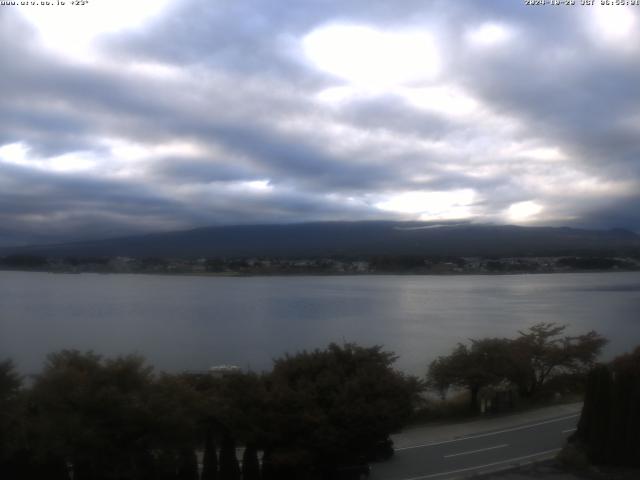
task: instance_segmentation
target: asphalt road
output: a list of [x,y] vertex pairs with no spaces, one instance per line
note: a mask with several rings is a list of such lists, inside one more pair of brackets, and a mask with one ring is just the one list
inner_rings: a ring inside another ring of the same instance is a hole
[[533,461],[549,458],[555,455],[564,444],[567,438],[575,429],[580,414],[572,414],[542,420],[532,423],[514,426],[500,430],[483,432],[451,440],[432,443],[412,445],[396,449],[394,457],[390,461],[372,465],[371,480],[443,480],[453,478],[458,478]]

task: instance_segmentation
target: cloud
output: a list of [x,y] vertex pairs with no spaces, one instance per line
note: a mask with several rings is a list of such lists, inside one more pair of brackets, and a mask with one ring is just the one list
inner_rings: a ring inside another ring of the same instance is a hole
[[[293,4],[174,0],[161,9],[117,26],[105,23],[80,50],[65,52],[51,33],[75,28],[61,17],[35,21],[6,6],[0,12],[1,63],[0,210],[2,243],[63,240],[230,223],[261,223],[315,220],[392,218],[469,218],[473,221],[640,228],[640,218],[632,212],[640,181],[638,134],[640,64],[634,54],[637,14],[627,10],[528,8],[515,2],[400,2],[352,0]],[[624,15],[626,28],[613,29],[615,16]]]

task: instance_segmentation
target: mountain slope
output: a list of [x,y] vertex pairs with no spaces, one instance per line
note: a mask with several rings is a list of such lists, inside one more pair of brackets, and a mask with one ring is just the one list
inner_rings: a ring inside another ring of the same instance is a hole
[[612,230],[602,231],[565,228],[503,226],[462,224],[454,225],[435,225],[427,223],[378,221],[374,222],[325,222],[281,225],[258,225],[210,227],[185,231],[55,245],[0,249],[0,256],[17,253],[59,257],[76,256],[181,257],[185,258],[208,257],[242,257],[257,256],[290,257],[400,255],[511,256],[601,254],[627,254],[640,252],[640,237],[626,230]]

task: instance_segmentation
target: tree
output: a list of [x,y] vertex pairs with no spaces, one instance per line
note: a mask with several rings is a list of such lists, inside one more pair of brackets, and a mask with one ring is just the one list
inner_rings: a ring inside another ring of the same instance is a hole
[[576,433],[570,438],[570,442],[576,444],[583,450],[592,463],[636,467],[640,466],[640,349],[638,346],[633,353],[618,357],[609,365],[597,365],[589,373],[584,404]]
[[[265,419],[271,434],[265,441],[265,455],[271,468],[286,471],[288,475],[303,479],[313,469],[323,469],[328,476],[337,465],[354,463],[374,456],[381,443],[387,442],[391,433],[400,429],[412,414],[422,386],[418,380],[404,375],[391,367],[397,357],[392,353],[383,351],[380,347],[365,348],[350,344],[331,344],[327,349],[288,355],[275,361],[273,371],[266,379],[269,402]],[[279,471],[280,478],[287,476]]]
[[220,471],[219,476],[220,480],[240,480],[240,470],[236,455],[236,445],[234,440],[229,433],[223,437],[220,455]]
[[[230,475],[235,478],[237,462],[234,452],[231,456],[229,442],[238,441],[241,445],[250,446],[245,451],[251,454],[251,446],[261,445],[268,434],[268,427],[264,419],[267,406],[265,383],[262,376],[251,372],[245,373],[235,372],[219,378],[204,374],[191,374],[182,376],[198,395],[201,403],[199,416],[205,439],[205,455],[203,461],[203,479],[225,478]],[[218,474],[218,460],[215,453],[215,437],[223,440],[219,462],[220,470]]]
[[18,470],[25,468],[25,462],[20,461],[20,447],[17,443],[17,437],[20,435],[23,425],[21,425],[22,415],[20,401],[19,397],[22,384],[22,379],[16,371],[13,363],[10,359],[0,362],[0,478],[10,478],[14,475],[18,476]]
[[91,352],[85,353],[67,350],[49,356],[42,373],[35,381],[31,398],[35,411],[33,421],[37,428],[39,450],[71,462],[73,466],[75,479],[144,478],[144,469],[148,467],[148,452],[151,446],[150,430],[154,420],[148,401],[152,379],[152,368],[145,365],[143,358],[133,356],[105,359]]
[[195,391],[183,376],[163,373],[156,378],[149,387],[146,408],[151,416],[148,433],[151,447],[155,450],[166,450],[178,456],[181,451],[193,449],[200,437],[200,425],[203,414],[203,401],[199,392]]
[[589,448],[587,453],[592,462],[601,463],[606,457],[610,438],[609,431],[611,420],[611,409],[612,375],[610,369],[604,365],[599,365],[592,369],[588,376],[586,393],[583,409],[590,414],[581,416],[577,430],[580,436],[584,437]]
[[180,450],[179,457],[177,475],[177,480],[198,480],[198,469],[196,453],[193,449],[184,447]]
[[256,445],[263,443],[269,434],[269,426],[264,422],[265,411],[268,407],[267,393],[265,378],[252,372],[228,374],[217,380],[214,388],[207,393],[210,400],[209,410],[211,417],[215,419],[214,425],[223,436],[232,432],[234,439],[245,445],[249,444]]
[[247,445],[245,449],[243,454],[242,471],[242,480],[260,480],[260,468],[257,453],[257,449],[252,445]]
[[41,458],[46,458],[46,454],[73,464],[74,480],[148,480],[155,478],[166,480],[195,480],[197,476],[197,460],[195,456],[205,406],[202,396],[182,376],[164,374],[157,376],[141,357],[135,356],[104,358],[93,353],[68,350],[49,355],[42,373],[36,379],[29,398],[33,413],[31,422],[35,427],[34,444]]
[[463,344],[459,344],[450,355],[439,357],[430,364],[427,376],[429,385],[439,391],[443,398],[451,385],[468,389],[470,394],[470,410],[475,412],[479,409],[478,396],[481,388],[501,382],[508,374],[510,350],[511,343],[508,339],[496,338],[488,338],[479,340],[472,340],[469,347]]
[[612,402],[613,403],[611,429],[612,438],[611,447],[611,461],[616,464],[640,467],[640,345],[632,353],[618,356],[611,365],[614,377],[614,388]]
[[513,341],[512,348],[511,371],[508,378],[518,386],[520,395],[526,397],[533,397],[550,378],[561,373],[586,374],[593,365],[608,341],[603,337],[594,331],[578,336],[562,336],[567,326],[543,322],[532,326],[526,331],[520,331],[520,337]]
[[176,480],[178,468],[178,459],[174,451],[163,449],[157,452],[155,462],[155,467],[157,480]]
[[277,472],[274,466],[272,453],[269,449],[265,449],[263,453],[261,473],[262,480],[277,480],[278,478]]
[[218,480],[218,461],[214,436],[210,430],[208,430],[205,435],[205,442],[203,458],[203,468],[201,476],[201,480]]
[[28,269],[45,267],[48,263],[46,258],[41,256],[33,255],[17,254],[13,254],[0,259],[0,264],[1,264],[9,268],[24,269]]
[[44,451],[35,451],[32,444],[36,439],[33,434],[34,424],[29,422],[29,414],[31,399],[28,391],[22,390],[22,377],[18,374],[12,361],[8,360],[0,362],[0,478],[28,480],[37,480],[44,478],[55,480],[70,480],[66,463],[62,457],[54,452]]
[[589,369],[594,363],[607,341],[594,331],[578,336],[561,336],[567,326],[550,323],[539,323],[522,332],[517,339],[491,338],[472,340],[470,346],[459,344],[451,354],[439,357],[430,364],[427,376],[429,387],[439,391],[443,398],[450,385],[468,389],[470,393],[470,407],[472,411],[478,411],[478,395],[482,388],[507,381],[516,386],[522,397],[533,397],[547,384],[550,379],[569,374],[585,378]]
[[4,403],[13,399],[17,394],[22,384],[22,379],[15,369],[15,366],[12,361],[8,359],[0,362],[0,402]]

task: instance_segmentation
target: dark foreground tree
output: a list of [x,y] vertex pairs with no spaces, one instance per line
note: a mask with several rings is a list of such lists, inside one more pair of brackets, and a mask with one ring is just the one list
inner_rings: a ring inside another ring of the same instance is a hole
[[470,395],[470,401],[469,406],[471,411],[476,412],[479,408],[478,396],[482,388],[502,381],[508,374],[511,351],[511,341],[507,339],[495,338],[489,338],[478,340],[472,340],[470,347],[460,343],[449,356],[440,356],[430,364],[428,374],[428,384],[440,392],[442,397],[451,385],[467,389]]
[[38,480],[45,478],[52,480],[69,480],[67,465],[63,458],[53,452],[35,451],[33,443],[38,440],[33,437],[31,430],[33,426],[29,422],[30,402],[27,391],[22,390],[22,379],[11,361],[7,360],[0,363],[0,478],[14,480]]
[[14,398],[17,394],[21,386],[22,382],[20,375],[16,372],[14,364],[11,360],[5,360],[0,363],[0,402],[4,403]]
[[205,437],[205,441],[203,457],[203,467],[201,475],[201,480],[218,480],[218,462],[215,439],[211,431],[208,431]]
[[0,362],[0,478],[4,478],[8,471],[17,468],[17,454],[20,448],[15,442],[20,433],[19,404],[19,394],[22,381],[15,369],[13,362],[9,360]]
[[213,407],[217,416],[218,430],[224,434],[232,432],[235,440],[244,445],[256,445],[261,444],[269,429],[265,421],[265,411],[268,407],[267,400],[268,394],[263,376],[248,372],[250,373],[235,373],[227,375],[217,381],[216,388],[209,394],[215,399]]
[[245,449],[243,454],[242,471],[242,480],[260,480],[260,467],[257,453],[257,449],[252,445],[247,445]]
[[155,468],[157,480],[176,480],[178,469],[178,459],[174,451],[168,450],[161,450],[156,453]]
[[583,335],[573,336],[563,335],[567,325],[558,325],[554,323],[538,323],[527,330],[519,332],[520,336],[513,341],[511,364],[513,368],[509,376],[511,380],[518,386],[519,393],[525,397],[532,397],[537,394],[549,379],[556,375],[566,373],[586,375],[595,362],[608,341],[593,330]]
[[609,367],[605,365],[599,365],[592,369],[588,376],[582,415],[577,430],[588,446],[587,453],[593,463],[602,463],[608,456],[611,423],[612,373]]
[[177,475],[177,480],[199,480],[198,471],[197,459],[195,451],[190,448],[182,448],[179,454],[178,468]]
[[155,376],[142,358],[135,356],[106,359],[91,352],[63,351],[49,356],[42,373],[35,381],[29,399],[31,405],[29,421],[34,426],[33,441],[36,456],[52,455],[73,465],[74,480],[99,480],[103,479],[148,480],[155,478],[170,480],[183,479],[196,480],[197,466],[194,451],[198,417],[198,396],[181,378],[169,375]]
[[520,334],[517,339],[491,338],[471,340],[471,345],[458,344],[451,354],[439,357],[430,364],[427,376],[429,385],[443,395],[450,386],[462,387],[470,391],[470,406],[473,411],[478,411],[478,394],[482,388],[507,382],[517,388],[520,396],[530,398],[539,394],[551,379],[570,376],[573,381],[584,382],[587,373],[594,364],[607,340],[594,331],[579,336],[563,336],[566,326],[549,323],[538,323]]
[[277,480],[278,478],[276,469],[273,463],[273,455],[269,449],[265,449],[263,454],[261,472],[261,476],[262,480]]
[[35,381],[31,398],[37,413],[33,420],[37,427],[42,453],[59,455],[74,465],[74,478],[78,480],[119,477],[130,478],[141,475],[142,465],[136,465],[149,447],[148,429],[152,421],[152,414],[147,410],[149,386],[152,379],[151,368],[145,365],[141,358],[133,356],[106,360],[90,352],[64,351],[49,356],[43,372]]
[[272,373],[267,379],[269,402],[266,421],[271,434],[266,440],[267,459],[271,469],[278,470],[278,476],[294,476],[301,479],[309,477],[311,471],[322,472],[330,479],[334,469],[341,465],[352,464],[372,459],[380,449],[380,445],[389,441],[389,435],[403,427],[411,415],[418,398],[421,385],[417,379],[405,376],[391,367],[396,358],[394,354],[384,351],[379,347],[365,348],[350,344],[339,345],[331,344],[327,349],[301,353],[276,360]]
[[230,434],[226,434],[223,438],[220,454],[220,465],[219,480],[240,480],[240,470],[236,454],[236,445],[234,439]]
[[[365,348],[347,344],[285,357],[276,361],[272,373],[263,375],[244,374],[215,379],[207,375],[155,375],[140,357],[131,356],[109,359],[90,352],[62,351],[49,356],[43,370],[30,389],[21,390],[19,380],[10,362],[0,364],[0,478],[20,480],[69,480],[71,472],[75,480],[196,480],[197,470],[194,448],[202,441],[203,431],[211,433],[205,443],[204,469],[201,480],[239,480],[241,476],[235,449],[235,439],[245,446],[243,480],[261,478],[282,480],[335,479],[338,472],[353,471],[353,467],[390,451],[389,435],[403,426],[411,415],[419,398],[420,382],[393,369],[394,355],[377,347]],[[258,468],[257,447],[265,451],[261,476]],[[213,434],[223,439],[218,463]]]
[[576,433],[572,436],[571,441],[583,449],[592,463],[639,467],[640,463],[640,346],[633,353],[618,357],[611,365],[598,365],[589,373],[583,409]]

